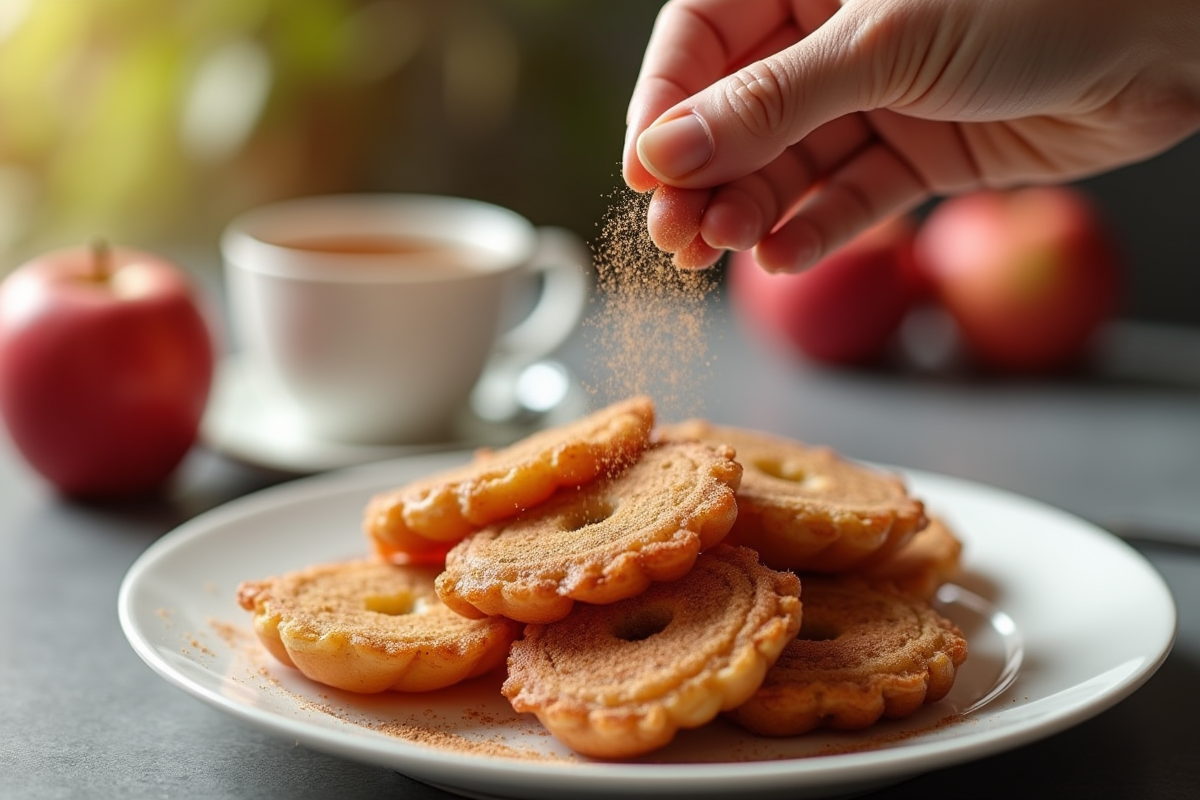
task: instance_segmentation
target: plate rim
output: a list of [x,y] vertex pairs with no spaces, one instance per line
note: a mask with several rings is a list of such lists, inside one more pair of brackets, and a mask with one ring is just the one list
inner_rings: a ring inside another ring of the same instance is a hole
[[297,478],[238,497],[189,519],[155,541],[133,562],[122,580],[117,596],[119,624],[132,649],[153,671],[170,684],[236,718],[279,735],[297,739],[317,750],[398,770],[421,782],[427,779],[396,764],[459,770],[467,763],[479,779],[516,787],[532,773],[556,778],[603,780],[608,790],[714,794],[734,788],[753,794],[778,790],[819,789],[845,785],[876,786],[1002,752],[1051,736],[1097,715],[1127,698],[1155,673],[1173,649],[1178,621],[1174,599],[1163,577],[1141,553],[1115,535],[1086,520],[1047,503],[997,487],[940,473],[883,464],[873,465],[900,474],[912,485],[943,485],[998,501],[1012,502],[1070,524],[1102,543],[1117,547],[1127,563],[1157,588],[1156,612],[1169,622],[1165,636],[1156,636],[1157,647],[1131,672],[1064,710],[1041,718],[1038,724],[1017,723],[948,739],[908,742],[903,747],[803,758],[746,762],[686,763],[535,762],[453,753],[385,736],[357,738],[348,744],[345,733],[245,705],[187,678],[163,659],[137,620],[133,603],[146,575],[168,555],[208,535],[228,521],[286,506],[294,497],[310,500],[364,490],[389,476],[404,473],[422,474],[459,463],[471,455],[467,449],[414,455]]

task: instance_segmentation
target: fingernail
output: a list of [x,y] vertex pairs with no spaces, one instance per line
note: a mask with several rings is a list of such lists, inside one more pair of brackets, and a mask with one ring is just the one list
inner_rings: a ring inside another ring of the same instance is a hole
[[638,156],[646,167],[664,178],[675,179],[686,177],[707,165],[713,157],[713,143],[707,124],[695,114],[688,114],[651,127],[641,134],[637,143]]
[[623,142],[622,153],[623,155],[630,152],[631,147],[634,143],[632,139],[634,132],[634,128],[627,126]]

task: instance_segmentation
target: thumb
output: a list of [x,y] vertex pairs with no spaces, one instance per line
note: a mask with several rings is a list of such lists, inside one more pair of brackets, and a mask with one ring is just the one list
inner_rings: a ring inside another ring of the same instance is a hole
[[757,171],[822,124],[851,112],[873,108],[886,87],[876,86],[875,75],[895,74],[893,70],[876,68],[866,42],[879,41],[864,30],[872,21],[849,6],[844,6],[823,25],[788,48],[746,66],[669,109],[639,136],[636,147],[639,161],[658,181],[679,187],[702,188],[722,184]]

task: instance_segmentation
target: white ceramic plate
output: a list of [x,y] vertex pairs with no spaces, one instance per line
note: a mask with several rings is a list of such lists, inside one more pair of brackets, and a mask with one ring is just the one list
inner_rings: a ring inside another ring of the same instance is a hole
[[[1021,746],[1090,718],[1133,692],[1158,668],[1173,644],[1175,605],[1162,578],[1136,551],[1094,526],[1042,504],[980,485],[926,473],[906,472],[913,490],[965,540],[966,577],[940,597],[940,609],[963,628],[972,651],[949,696],[911,717],[854,735],[821,733],[787,739],[756,738],[723,721],[680,734],[668,748],[631,763],[599,763],[576,757],[541,730],[535,719],[516,716],[499,693],[499,676],[489,676],[434,694],[362,697],[321,687],[271,660],[248,632],[249,615],[233,599],[238,582],[366,552],[358,522],[364,502],[375,491],[462,461],[464,452],[421,456],[295,481],[241,499],[195,518],[153,545],[131,568],[120,590],[119,611],[122,628],[136,652],[161,676],[189,693],[251,724],[325,752],[388,767],[451,792],[482,797],[821,797],[866,791],[924,772]],[[413,733],[433,734],[421,744]]]
[[431,452],[465,449],[483,445],[504,445],[529,434],[540,427],[564,423],[585,413],[586,399],[582,389],[569,375],[566,395],[556,406],[540,416],[509,424],[491,423],[468,411],[462,412],[456,424],[454,440],[421,444],[371,444],[333,441],[316,437],[307,432],[282,391],[246,364],[242,357],[234,354],[222,360],[216,372],[211,396],[201,426],[201,439],[213,450],[238,461],[293,474],[308,474]]

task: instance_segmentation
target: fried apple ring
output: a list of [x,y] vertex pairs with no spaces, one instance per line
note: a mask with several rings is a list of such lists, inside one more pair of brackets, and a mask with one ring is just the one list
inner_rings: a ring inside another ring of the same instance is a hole
[[639,396],[614,404],[568,424],[540,431],[500,450],[480,449],[471,462],[374,496],[366,506],[363,525],[375,554],[398,563],[439,563],[451,546],[473,531],[531,507],[549,498],[558,488],[578,486],[624,467],[646,448],[654,421],[654,407],[650,398]]
[[562,491],[548,501],[512,519],[483,528],[462,541],[447,555],[445,570],[436,580],[437,593],[448,606],[466,616],[502,615],[528,623],[548,623],[565,617],[577,601],[600,604],[610,603],[640,594],[653,581],[674,581],[689,571],[698,553],[721,541],[738,515],[734,493],[742,471],[731,449],[692,442],[653,446],[620,475]]
[[656,436],[667,441],[692,440],[733,445],[745,472],[737,496],[739,515],[727,543],[745,545],[758,551],[764,563],[772,568],[834,573],[886,557],[926,524],[922,502],[910,496],[899,477],[844,459],[828,447],[818,447],[757,431],[715,425],[695,419],[659,428]]
[[753,696],[726,716],[754,733],[771,736],[793,736],[821,727],[845,730],[864,729],[882,718],[902,718],[944,697],[952,687],[958,668],[967,658],[967,643],[956,626],[918,598],[869,586],[860,580],[805,579],[803,583],[804,612],[800,635],[787,645]]
[[319,683],[355,692],[374,693],[389,690],[416,692],[441,688],[485,673],[504,663],[509,647],[520,631],[520,625],[504,618],[467,620],[441,604],[434,590],[435,568],[397,565],[372,560],[316,565],[278,577],[241,583],[236,594],[240,605],[253,613],[254,631],[273,657]]
[[888,583],[905,592],[927,600],[932,599],[941,586],[954,578],[960,568],[963,545],[944,520],[936,516],[930,516],[928,524],[899,549],[882,561],[874,563],[855,573],[873,583]]
[[532,712],[551,733],[577,752],[598,758],[624,758],[646,753],[669,743],[679,729],[698,727],[751,696],[785,645],[794,638],[800,624],[799,582],[794,574],[774,571],[762,566],[752,550],[721,545],[699,556],[692,570],[677,581],[655,584],[638,596],[608,606],[579,606],[566,619],[547,625],[530,625],[511,651],[502,691],[517,712]]

